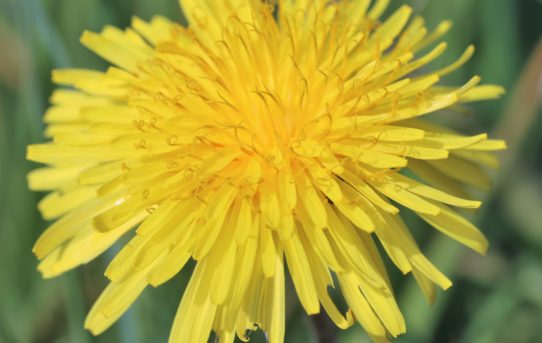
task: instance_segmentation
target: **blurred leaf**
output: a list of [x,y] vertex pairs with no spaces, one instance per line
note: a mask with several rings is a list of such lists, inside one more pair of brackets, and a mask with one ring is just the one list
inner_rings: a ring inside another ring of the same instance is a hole
[[27,63],[26,57],[28,53],[25,48],[18,34],[8,27],[6,23],[0,21],[0,47],[9,47],[9,49],[4,49],[2,59],[0,59],[0,84],[3,84],[11,90],[15,90],[18,86],[20,81],[20,76],[24,67]]
[[509,147],[509,152],[503,158],[503,164],[504,168],[511,168],[520,154],[521,144],[527,136],[534,123],[542,100],[542,38],[533,52],[529,62],[523,70],[520,78],[506,109],[503,117],[500,121],[495,132],[496,136],[506,140]]
[[542,184],[539,175],[527,175],[524,173],[513,172],[513,177],[510,178],[505,186],[507,195],[504,200],[505,208],[510,219],[515,223],[514,227],[525,240],[529,244],[533,244],[536,249],[542,250],[542,212],[539,207],[542,202]]

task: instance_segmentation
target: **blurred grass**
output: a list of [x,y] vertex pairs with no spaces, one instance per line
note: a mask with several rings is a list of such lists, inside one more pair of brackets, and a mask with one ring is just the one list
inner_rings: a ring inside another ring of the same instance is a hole
[[[444,294],[440,292],[436,305],[429,307],[410,278],[405,278],[390,269],[408,326],[408,334],[399,338],[399,342],[537,342],[542,335],[542,216],[542,153],[540,103],[542,84],[542,53],[532,57],[537,42],[542,39],[542,2],[534,0],[420,0],[397,1],[392,6],[409,3],[426,18],[430,28],[443,19],[452,19],[456,26],[446,38],[450,45],[449,52],[437,65],[453,61],[470,42],[477,45],[477,54],[464,68],[444,79],[447,83],[458,84],[474,74],[481,74],[485,82],[501,84],[509,90],[507,96],[497,101],[469,106],[475,115],[466,115],[445,113],[438,118],[467,132],[483,132],[493,128],[511,143],[511,149],[503,155],[503,166],[497,178],[495,190],[476,220],[488,236],[491,246],[488,256],[481,257],[471,253],[413,218],[408,218],[423,249],[438,266],[453,278],[454,287]],[[43,280],[35,270],[36,262],[31,252],[32,244],[46,225],[39,217],[35,207],[40,196],[26,190],[25,175],[33,166],[23,159],[27,143],[41,141],[42,117],[52,87],[49,78],[51,69],[70,66],[103,68],[107,65],[79,44],[78,39],[83,30],[99,31],[106,24],[127,26],[133,14],[148,20],[153,14],[162,14],[177,20],[183,18],[174,0],[1,0],[0,6],[0,217],[0,342],[165,342],[188,275],[189,270],[162,287],[147,290],[120,322],[102,336],[94,338],[81,328],[85,314],[106,283],[102,273],[111,253],[84,267],[53,280]],[[288,294],[288,324],[286,342],[314,342],[316,337],[312,322],[306,318],[295,302],[295,294]],[[337,334],[341,343],[369,342],[359,326]],[[264,341],[263,335],[255,334],[254,341]]]

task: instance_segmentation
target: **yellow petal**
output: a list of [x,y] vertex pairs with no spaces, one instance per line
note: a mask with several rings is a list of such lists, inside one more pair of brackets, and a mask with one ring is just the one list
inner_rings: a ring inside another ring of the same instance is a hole
[[38,203],[38,207],[44,219],[49,220],[65,214],[66,213],[82,205],[97,195],[96,191],[96,187],[76,187],[68,191],[54,192],[49,194]]
[[370,10],[367,17],[374,20],[379,18],[384,12],[388,6],[390,1],[388,0],[377,0],[373,5]]
[[449,159],[436,161],[429,161],[429,164],[443,174],[451,178],[486,191],[491,187],[491,182],[488,176],[477,164],[451,155]]
[[420,272],[416,269],[415,268],[412,272],[413,276],[414,274],[415,279],[422,291],[427,301],[430,305],[433,304],[436,299],[436,293],[434,285],[429,278],[427,278],[424,274]]
[[261,251],[263,272],[265,277],[269,278],[273,277],[276,269],[276,251],[274,239],[271,230],[261,226],[260,241],[260,247]]
[[436,215],[418,214],[427,222],[437,229],[461,243],[482,254],[486,252],[488,245],[487,239],[484,236],[474,225],[467,220],[456,213],[445,205],[434,204],[440,208],[440,213]]
[[171,35],[171,29],[174,25],[168,18],[161,16],[154,16],[150,22],[144,21],[137,17],[133,17],[131,25],[137,31],[146,39],[153,44],[155,44],[161,41],[169,39]]
[[461,183],[444,174],[424,161],[409,160],[409,169],[413,171],[416,175],[429,184],[447,193],[460,198],[470,198],[469,194],[465,190]]
[[215,219],[228,210],[232,203],[235,198],[237,188],[227,183],[226,183],[216,192],[208,203],[206,217],[209,221]]
[[154,269],[152,271],[149,276],[149,282],[153,287],[157,287],[163,283],[170,279],[180,272],[189,260],[191,255],[189,248],[190,248],[189,244],[177,244],[166,256],[162,262]]
[[340,203],[335,205],[341,213],[346,217],[357,227],[369,233],[374,231],[375,227],[373,222],[364,209],[362,209],[359,205],[355,205],[347,203]]
[[390,181],[395,185],[410,192],[426,198],[442,202],[454,206],[468,208],[479,208],[482,202],[463,199],[446,193],[434,188],[422,184],[399,174],[394,174],[389,176]]
[[440,70],[435,72],[436,74],[440,76],[444,76],[454,71],[464,65],[471,58],[474,53],[475,49],[473,45],[471,45],[467,47],[467,48],[460,58],[456,61],[450,65]]
[[460,101],[465,103],[478,101],[483,100],[488,100],[495,99],[499,98],[506,92],[504,88],[499,86],[493,85],[482,85],[473,88],[468,91],[464,93],[460,96]]
[[235,265],[237,266],[235,280],[235,287],[232,288],[232,294],[230,300],[230,304],[232,311],[232,315],[228,316],[230,321],[235,323],[237,312],[245,296],[253,271],[255,267],[255,263],[260,263],[256,260],[258,244],[258,240],[253,237],[249,237],[243,246],[239,248],[239,252],[236,257]]
[[107,162],[140,154],[134,149],[113,149],[109,147],[87,147],[65,146],[50,144],[37,144],[28,146],[27,151],[27,159],[37,162],[58,165],[63,165],[86,164],[94,162]]
[[377,168],[391,168],[404,167],[407,165],[408,161],[402,157],[387,153],[368,149],[361,146],[358,141],[358,144],[347,144],[332,143],[332,150],[339,155],[350,157],[355,162],[362,162],[367,165]]
[[435,206],[431,203],[421,198],[405,189],[396,186],[396,185],[385,182],[371,182],[371,185],[380,192],[388,197],[393,200],[403,205],[416,212],[430,214],[435,215],[439,213],[439,208]]
[[291,174],[288,170],[282,169],[279,173],[279,183],[281,199],[284,201],[288,209],[293,209],[296,205],[297,197],[296,193],[295,180]]
[[288,241],[284,242],[284,246],[289,270],[293,280],[298,296],[303,307],[309,315],[319,313],[320,309],[319,304],[318,297],[311,270],[305,251],[298,237],[294,233]]
[[325,210],[322,204],[322,200],[315,189],[311,183],[310,179],[305,175],[299,175],[296,185],[297,186],[298,202],[302,202],[307,211],[307,213],[311,219],[312,223],[317,227],[321,228],[325,228],[327,224],[327,218],[326,220]]
[[119,38],[109,34],[98,34],[86,31],[85,31],[80,39],[82,44],[89,49],[93,51],[98,55],[110,62],[129,71],[136,71],[139,61],[141,61],[152,56],[146,49],[133,47],[132,49],[127,49],[124,43]]
[[217,152],[213,155],[207,158],[202,164],[199,169],[199,178],[206,178],[214,174],[223,169],[235,159],[239,154],[239,149],[224,149]]
[[91,309],[85,321],[85,327],[94,335],[99,335],[113,324],[128,308],[137,298],[148,284],[146,278],[148,268],[137,273],[130,274],[130,277],[119,283],[111,282],[108,286],[102,293]]
[[63,105],[65,106],[53,106],[48,109],[44,115],[43,121],[48,124],[69,123],[76,123],[81,122],[80,113],[80,107],[73,106],[69,106]]
[[205,299],[201,304],[196,301],[196,293],[203,280],[204,269],[209,267],[199,262],[191,277],[188,285],[184,292],[182,299],[175,317],[169,339],[169,343],[174,343],[186,341],[191,342],[204,342],[208,340],[218,305],[213,305],[209,298]]
[[36,191],[47,191],[56,189],[68,185],[73,184],[74,180],[77,180],[77,176],[85,169],[85,166],[73,166],[75,167],[63,168],[50,168],[48,167],[35,169],[28,174],[27,177],[28,184],[30,189]]
[[418,140],[423,139],[425,134],[423,130],[397,126],[386,126],[373,126],[362,132],[356,133],[355,137],[358,138],[373,139],[377,141],[401,142],[410,141],[414,141]]
[[269,181],[261,185],[260,196],[260,207],[262,212],[262,216],[265,224],[271,228],[276,229],[278,228],[282,217],[282,213],[279,202],[279,198],[277,192],[273,188],[274,180]]
[[279,250],[275,255],[276,262],[274,263],[275,269],[272,280],[267,281],[269,286],[266,288],[265,299],[263,302],[262,310],[267,312],[266,319],[262,322],[266,323],[264,328],[269,336],[269,343],[280,343],[284,342],[285,328],[285,284],[283,260],[283,253]]
[[355,276],[351,273],[349,274],[337,274],[340,283],[342,292],[347,303],[352,310],[356,319],[363,327],[375,342],[381,343],[382,342],[388,342],[387,337],[387,332],[381,321],[376,315],[364,296],[360,293],[358,286],[355,281]]
[[422,140],[417,142],[397,143],[392,143],[380,142],[373,144],[372,149],[383,153],[410,157],[414,159],[429,160],[438,160],[445,159],[449,156],[449,152],[443,148],[441,144],[436,144]]
[[78,209],[67,214],[51,225],[40,237],[34,246],[33,251],[40,259],[44,257],[50,253],[61,244],[73,237],[77,234],[79,230],[90,224],[91,218],[101,212],[113,206],[119,198],[119,194],[113,194],[109,196],[101,198],[96,198]]
[[90,224],[87,225],[80,229],[74,237],[62,245],[61,245],[43,259],[38,266],[38,270],[42,273],[43,277],[48,278],[57,276],[65,272],[82,264],[86,264],[101,254],[112,245],[123,235],[142,219],[136,217],[126,224],[119,230],[109,233],[99,233],[94,230]]
[[483,151],[488,151],[503,150],[507,148],[506,142],[502,140],[485,140],[469,146],[466,148],[470,150]]
[[[400,33],[405,27],[412,12],[412,10],[409,6],[403,5],[384,22],[373,34],[372,39],[379,40],[394,40]],[[377,2],[373,7],[369,13],[369,17],[373,18],[377,18],[380,11],[382,7],[387,6],[386,2]]]
[[239,211],[235,225],[237,229],[235,236],[236,240],[239,245],[243,245],[245,241],[248,237],[253,227],[252,224],[252,213],[249,202],[245,199],[241,199]]
[[410,257],[412,264],[419,272],[424,274],[428,278],[440,286],[443,290],[447,290],[448,288],[452,286],[452,282],[433,265],[426,257],[421,254],[417,254]]
[[346,168],[344,172],[341,176],[350,185],[374,204],[385,211],[390,213],[395,214],[399,212],[399,210],[380,197],[374,190],[374,189],[365,182],[358,176],[353,172]]
[[395,296],[388,290],[375,289],[372,285],[365,283],[360,277],[357,281],[359,282],[359,286],[365,297],[375,312],[379,317],[384,325],[391,334],[392,336],[396,337],[406,331],[406,327],[404,319],[395,300]]
[[450,30],[452,26],[452,22],[448,20],[439,23],[435,30],[432,32],[419,43],[414,47],[414,51],[419,51],[423,49],[438,40]]
[[318,256],[324,261],[333,269],[336,271],[343,271],[343,266],[339,263],[335,253],[332,248],[326,236],[323,228],[314,227],[311,222],[308,215],[307,210],[303,208],[299,208],[298,218],[301,223],[301,227],[307,238],[310,246],[316,251]]

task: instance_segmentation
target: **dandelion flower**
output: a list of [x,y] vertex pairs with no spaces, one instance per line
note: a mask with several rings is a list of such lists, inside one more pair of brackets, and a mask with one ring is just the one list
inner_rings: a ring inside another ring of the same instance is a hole
[[[479,76],[458,87],[441,86],[440,79],[465,63],[474,52],[471,46],[450,66],[428,72],[425,67],[444,53],[447,44],[438,42],[451,26],[447,20],[428,32],[421,17],[411,18],[411,9],[404,5],[385,20],[380,19],[389,1],[279,0],[277,5],[256,0],[180,0],[180,4],[188,20],[188,28],[157,16],[148,23],[136,17],[125,31],[107,25],[101,33],[84,32],[80,42],[113,65],[104,72],[82,69],[54,70],[53,81],[63,87],[52,93],[52,105],[45,115],[47,143],[28,146],[28,159],[48,165],[29,173],[30,189],[51,192],[37,206],[45,218],[55,220],[39,239],[33,250],[41,261],[38,268],[45,277],[53,277],[94,259],[134,228],[131,239],[112,260],[105,273],[110,282],[89,313],[84,326],[97,335],[112,325],[148,285],[158,286],[174,277],[192,259],[196,264],[173,323],[169,342],[206,342],[213,330],[223,343],[246,338],[245,333],[258,327],[265,331],[270,342],[283,342],[285,327],[285,272],[289,272],[299,301],[309,316],[324,311],[343,330],[358,321],[375,341],[384,341],[407,331],[379,251],[378,244],[403,274],[411,273],[430,302],[435,298],[435,285],[447,290],[451,282],[423,255],[402,219],[400,212],[412,211],[442,233],[483,254],[488,244],[481,232],[455,210],[479,208],[481,202],[468,199],[468,188],[488,189],[490,183],[482,167],[497,164],[490,151],[505,148],[504,142],[490,139],[484,134],[465,136],[426,120],[425,115],[463,103],[496,98],[504,92],[499,86],[481,85]],[[328,292],[331,286],[340,290],[348,309],[341,312]]]

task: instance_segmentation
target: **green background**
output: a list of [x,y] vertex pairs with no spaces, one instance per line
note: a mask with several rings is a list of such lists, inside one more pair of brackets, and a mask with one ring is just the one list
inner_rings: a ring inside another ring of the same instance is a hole
[[[541,119],[542,81],[542,2],[534,0],[413,0],[409,1],[392,1],[392,8],[407,2],[426,18],[429,27],[434,27],[441,19],[453,19],[455,26],[446,39],[450,44],[449,53],[430,69],[457,58],[468,44],[473,43],[478,47],[475,57],[463,68],[443,81],[449,84],[458,84],[479,73],[487,83],[496,83],[507,87],[507,94],[498,101],[470,105],[459,112],[447,112],[437,115],[438,119],[467,133],[489,132],[508,141],[509,150],[500,154],[502,166],[494,175],[495,185],[479,214],[473,218],[489,238],[491,245],[487,256],[478,256],[411,217],[407,218],[423,250],[455,283],[447,293],[439,292],[437,303],[429,308],[411,277],[402,277],[399,272],[389,268],[400,304],[407,321],[408,333],[395,341],[404,342],[542,342],[542,123]],[[183,20],[175,0],[0,0],[0,342],[119,342],[124,343],[165,342],[190,269],[159,289],[148,289],[121,320],[103,335],[95,338],[83,329],[84,316],[106,283],[103,271],[114,250],[87,265],[53,280],[43,280],[36,270],[37,261],[30,251],[33,243],[46,226],[36,211],[36,203],[42,195],[27,191],[25,176],[34,165],[24,160],[26,144],[42,141],[42,117],[53,87],[50,81],[50,69],[73,66],[104,69],[107,65],[79,44],[78,39],[83,30],[99,31],[106,24],[127,27],[133,14],[149,20],[156,13],[178,20]],[[359,326],[343,331],[329,329],[304,316],[291,291],[288,296],[286,342],[316,342],[319,333],[331,334],[339,342],[368,342],[367,338]],[[263,341],[262,334],[255,334],[255,341]]]

